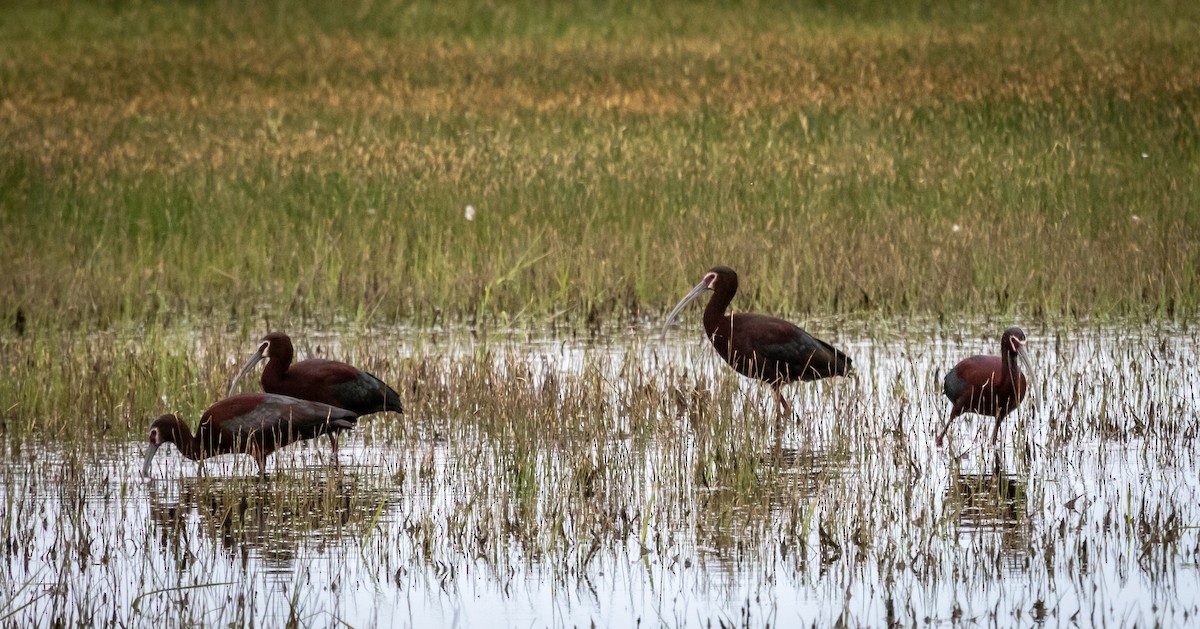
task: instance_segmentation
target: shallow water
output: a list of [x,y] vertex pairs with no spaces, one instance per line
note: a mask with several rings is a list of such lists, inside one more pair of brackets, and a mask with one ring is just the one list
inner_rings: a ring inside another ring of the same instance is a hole
[[[476,626],[802,624],[1184,625],[1200,615],[1200,483],[1195,454],[1200,412],[1196,333],[1187,329],[1090,329],[1029,336],[1036,370],[1032,398],[1005,422],[999,447],[989,445],[991,418],[964,417],[953,426],[945,449],[934,448],[932,433],[949,409],[939,389],[944,370],[966,355],[995,351],[996,339],[951,338],[936,331],[844,331],[831,339],[855,359],[858,377],[789,387],[795,416],[776,423],[768,388],[731,375],[697,335],[674,334],[660,345],[648,330],[632,344],[536,339],[456,342],[418,348],[387,380],[423,379],[405,417],[374,416],[343,440],[336,469],[323,440],[274,454],[266,480],[256,480],[249,456],[215,458],[200,467],[164,446],[147,481],[139,477],[142,443],[104,441],[69,448],[7,438],[4,453],[1,620],[17,627],[52,623],[189,624]],[[213,359],[233,366],[244,357],[230,354]],[[514,400],[490,404],[492,394]]]

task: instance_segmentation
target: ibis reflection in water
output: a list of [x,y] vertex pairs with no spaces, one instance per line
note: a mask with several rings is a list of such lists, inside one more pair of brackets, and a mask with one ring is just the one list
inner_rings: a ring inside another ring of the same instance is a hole
[[368,529],[388,519],[388,509],[395,499],[396,489],[364,480],[360,474],[320,475],[280,476],[277,482],[262,483],[240,478],[183,478],[173,483],[152,483],[148,485],[149,519],[165,540],[185,550],[197,542],[192,537],[196,532],[213,545],[241,554],[258,553],[269,570],[284,572],[289,576],[296,561],[309,559],[306,550],[312,544],[336,543],[340,540],[360,540]]

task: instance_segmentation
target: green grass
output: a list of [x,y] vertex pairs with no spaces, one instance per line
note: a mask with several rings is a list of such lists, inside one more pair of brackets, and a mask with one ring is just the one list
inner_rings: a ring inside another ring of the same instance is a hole
[[1188,317],[1200,310],[1200,149],[1199,9],[1182,2],[1131,8],[1116,2],[994,3],[959,7],[904,3],[566,4],[362,3],[356,6],[283,1],[247,7],[225,3],[17,3],[0,11],[0,317],[50,329],[226,318],[245,328],[271,320],[435,323],[445,320],[525,322],[621,320],[663,312],[712,264],[729,264],[744,274],[738,308],[794,313]]

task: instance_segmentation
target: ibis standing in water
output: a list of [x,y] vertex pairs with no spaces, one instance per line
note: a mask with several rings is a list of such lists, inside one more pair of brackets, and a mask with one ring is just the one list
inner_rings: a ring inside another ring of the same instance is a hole
[[1010,327],[1001,335],[1001,356],[977,355],[964,359],[948,372],[944,380],[944,394],[953,403],[950,415],[945,424],[936,436],[936,445],[940,447],[952,421],[961,414],[969,412],[996,418],[992,434],[992,443],[996,441],[1001,421],[1018,406],[1027,394],[1027,380],[1021,369],[1022,362],[1029,369],[1029,360],[1025,349],[1026,335],[1020,327]]
[[198,461],[221,454],[249,453],[258,464],[260,475],[265,477],[266,458],[275,450],[301,440],[312,439],[323,434],[331,435],[355,427],[358,416],[354,412],[320,403],[271,394],[243,394],[224,399],[210,406],[204,413],[194,435],[186,422],[172,414],[162,415],[151,424],[142,474],[148,478],[152,461],[159,447],[165,443],[173,443],[185,457]]
[[703,322],[706,334],[719,354],[738,374],[770,383],[782,413],[787,414],[791,408],[780,390],[783,385],[796,381],[810,381],[849,374],[853,361],[840,351],[785,320],[761,314],[749,313],[725,314],[738,288],[738,274],[728,267],[718,266],[709,270],[700,281],[668,315],[662,331],[663,335],[682,309],[707,291],[714,291],[704,311]]
[[[375,376],[345,363],[326,359],[312,358],[293,363],[294,349],[288,334],[274,331],[262,338],[258,348],[234,379],[229,388],[229,396],[233,393],[239,380],[264,358],[268,360],[261,377],[263,391],[322,403],[351,411],[359,416],[386,411],[404,412],[398,393]],[[335,456],[337,452],[337,436],[330,432],[331,447]]]

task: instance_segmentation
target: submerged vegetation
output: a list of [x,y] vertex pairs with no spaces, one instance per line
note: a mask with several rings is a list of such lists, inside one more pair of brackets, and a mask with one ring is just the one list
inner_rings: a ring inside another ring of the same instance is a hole
[[747,278],[741,307],[780,313],[1115,315],[1188,316],[1200,307],[1200,176],[1200,43],[1194,35],[1200,12],[1194,3],[1002,2],[950,8],[924,3],[688,3],[470,4],[326,3],[278,0],[249,7],[225,3],[14,3],[6,6],[0,28],[0,316],[29,325],[56,326],[168,323],[183,317],[230,317],[243,326],[279,318],[325,326],[336,320],[372,324],[455,321],[596,322],[660,313],[695,274],[717,263],[730,264]]

